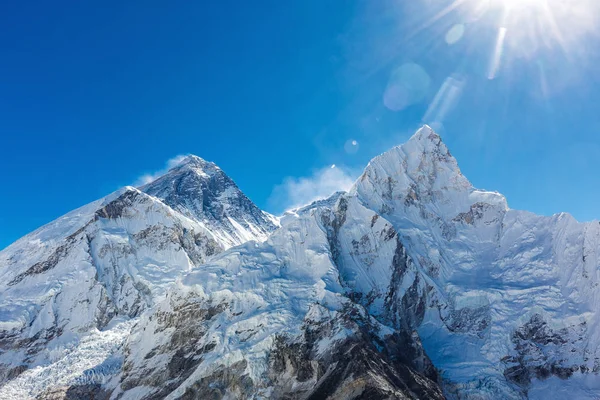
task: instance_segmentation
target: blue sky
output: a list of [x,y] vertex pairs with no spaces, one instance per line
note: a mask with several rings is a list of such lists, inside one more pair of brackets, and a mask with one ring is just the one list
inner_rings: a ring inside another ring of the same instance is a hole
[[536,0],[526,0],[506,14],[506,5],[517,0],[491,0],[484,10],[479,0],[468,0],[455,7],[443,0],[389,1],[326,0],[241,2],[224,0],[219,2],[159,1],[101,2],[9,2],[0,15],[0,168],[2,179],[0,202],[0,248],[52,219],[161,169],[176,155],[192,153],[219,164],[260,207],[276,213],[317,193],[347,185],[370,158],[407,139],[423,122],[433,123],[457,159],[464,173],[476,186],[505,193],[511,207],[548,215],[565,210],[580,220],[600,219],[597,159],[600,155],[600,94],[598,60],[600,45],[595,30],[593,2],[581,0],[580,15],[554,8],[556,26],[550,30],[538,16]]

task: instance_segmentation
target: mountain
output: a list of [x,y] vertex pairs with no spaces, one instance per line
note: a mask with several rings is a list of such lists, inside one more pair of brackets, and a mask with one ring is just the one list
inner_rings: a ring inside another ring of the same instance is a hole
[[[103,336],[114,328],[122,331],[121,340],[127,335],[128,329],[140,314],[165,295],[167,289],[178,277],[228,248],[250,239],[263,240],[276,227],[274,218],[258,209],[219,168],[194,156],[189,156],[163,176],[139,189],[127,187],[70,213],[22,238],[0,253],[0,382],[8,381],[31,368],[53,368],[54,361],[66,351],[76,349],[90,335]],[[110,354],[115,340],[107,335],[110,340],[89,351]],[[49,381],[32,378],[30,383],[36,387],[43,387],[53,380],[52,371],[46,371]],[[182,204],[190,204],[195,208],[185,209]],[[193,190],[188,189],[190,184],[198,186]]]
[[264,240],[270,232],[274,230],[278,223],[272,215],[262,211],[243,194],[236,185],[219,167],[196,156],[190,155],[181,160],[178,165],[173,168],[166,174],[140,188],[140,190],[152,196],[159,198],[162,202],[183,215],[202,224],[217,238],[218,242],[227,247],[235,246],[250,240]]
[[567,214],[545,217],[508,208],[505,198],[499,194],[475,189],[460,172],[456,162],[437,134],[424,127],[409,143],[374,159],[351,191],[365,206],[375,210],[392,223],[431,290],[428,297],[431,305],[418,329],[419,336],[434,365],[444,374],[446,394],[457,393],[459,398],[598,398],[598,374],[599,369],[597,323],[600,235],[599,222],[579,223]]
[[[27,236],[0,253],[1,295],[0,318],[3,382],[0,398],[207,399],[390,399],[594,399],[600,397],[599,317],[600,223],[579,223],[566,213],[548,217],[510,209],[502,194],[473,188],[439,136],[425,125],[407,142],[373,159],[348,193],[341,192],[287,214],[279,222],[256,208],[214,164],[192,157],[140,190],[130,188],[76,211]],[[250,232],[258,239],[242,242]]]

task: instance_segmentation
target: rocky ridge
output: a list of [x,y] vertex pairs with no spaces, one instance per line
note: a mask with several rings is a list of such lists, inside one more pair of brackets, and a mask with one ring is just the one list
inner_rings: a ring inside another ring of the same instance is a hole
[[[352,189],[287,214],[275,230],[275,220],[255,207],[215,165],[191,156],[163,177],[139,190],[131,188],[75,212],[19,241],[0,254],[0,273],[7,284],[0,289],[20,306],[0,305],[4,383],[0,394],[36,398],[77,398],[84,395],[115,399],[206,398],[344,399],[357,398],[457,399],[592,398],[600,397],[598,313],[600,223],[579,223],[567,214],[545,217],[510,209],[503,195],[473,188],[439,136],[425,125],[406,143],[373,159]],[[54,366],[67,360],[77,367],[66,379]],[[26,379],[47,374],[57,382],[34,385]],[[88,305],[83,299],[95,290],[102,295]],[[64,287],[81,286],[82,278],[92,286],[65,292]],[[37,278],[56,283],[52,288],[38,284]],[[78,331],[79,340],[66,340]],[[92,358],[86,344],[99,355]],[[257,240],[245,241],[250,232]]]

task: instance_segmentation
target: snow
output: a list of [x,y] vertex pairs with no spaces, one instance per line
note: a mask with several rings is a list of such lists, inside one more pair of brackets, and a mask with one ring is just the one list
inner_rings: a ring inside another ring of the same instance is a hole
[[84,336],[76,346],[68,346],[53,351],[56,357],[51,364],[32,368],[26,371],[0,388],[0,398],[8,400],[17,400],[34,399],[49,388],[54,387],[68,386],[74,384],[102,383],[120,368],[120,358],[111,358],[120,349],[132,326],[133,321],[123,321],[117,323],[110,329],[104,331],[92,330],[88,335]]
[[[437,136],[425,126],[405,145],[395,148],[373,160],[352,190],[368,208],[379,211],[392,222],[409,248],[408,252],[416,260],[426,259],[440,266],[440,276],[426,275],[439,291],[437,297],[448,300],[453,310],[487,310],[491,325],[478,337],[470,330],[463,334],[447,331],[436,310],[430,309],[419,331],[425,348],[436,366],[441,369],[448,380],[463,383],[467,394],[482,393],[467,382],[486,377],[496,381],[487,393],[500,393],[507,398],[518,396],[504,380],[502,358],[513,351],[510,335],[536,312],[541,313],[552,327],[560,321],[583,321],[597,325],[598,316],[587,313],[598,300],[598,277],[589,273],[598,270],[597,254],[600,249],[597,237],[597,223],[579,223],[567,214],[544,218],[527,212],[509,209],[503,196],[497,193],[477,190],[461,174],[457,164]],[[588,253],[585,258],[592,260],[595,265],[585,268],[582,264],[582,248]],[[580,348],[575,355],[562,354],[567,360],[581,358],[585,348]],[[598,341],[590,334],[588,346],[597,349]],[[428,256],[436,252],[440,254],[432,260]],[[532,388],[541,383],[533,381]]]
[[532,400],[544,400],[548,399],[559,400],[570,400],[574,399],[581,400],[597,400],[600,392],[600,381],[594,376],[585,375],[577,373],[567,380],[561,379],[554,376],[544,380],[536,380],[533,384],[528,396]]
[[[265,362],[277,336],[301,337],[304,324],[333,319],[345,305],[355,302],[381,325],[381,335],[406,326],[416,331],[430,359],[442,374],[447,393],[470,399],[522,399],[524,391],[504,376],[519,358],[526,368],[551,365],[578,369],[566,380],[551,374],[547,379],[533,378],[527,387],[529,398],[600,398],[600,379],[592,370],[600,360],[600,318],[596,309],[600,298],[600,223],[580,223],[566,213],[545,217],[509,208],[506,199],[500,193],[473,188],[439,136],[425,125],[405,144],[374,158],[348,193],[336,193],[330,198],[290,211],[279,219],[257,209],[215,165],[191,155],[154,182],[139,189],[127,188],[71,213],[21,239],[0,253],[0,330],[31,337],[55,327],[63,328],[66,334],[50,340],[30,363],[30,369],[0,388],[0,396],[36,396],[55,379],[57,385],[69,385],[106,360],[116,369],[122,356],[133,366],[126,379],[138,377],[148,370],[165,368],[173,355],[173,349],[154,355],[155,348],[167,348],[178,328],[160,326],[158,315],[178,315],[182,309],[218,309],[209,321],[179,321],[206,325],[198,346],[214,345],[193,372],[167,398],[175,398],[200,378],[244,359],[247,374],[258,382],[268,367]],[[28,276],[15,285],[7,284],[34,264],[48,259],[66,241],[71,246],[52,269]],[[117,218],[95,218],[96,211],[129,193],[134,199]],[[535,329],[550,338],[543,345],[515,332],[540,319],[544,325]],[[143,385],[115,391],[126,399],[138,399],[158,389]],[[319,353],[353,333],[339,329],[317,343]],[[23,359],[22,349],[12,349],[0,355],[0,363],[17,366]],[[220,254],[205,254],[197,247],[200,239],[217,243]],[[112,316],[114,322],[98,330],[102,318]],[[201,194],[218,199],[211,203],[200,202]],[[97,378],[115,389],[114,378]],[[423,298],[423,315],[415,312]],[[191,231],[191,246],[183,246]],[[201,192],[212,186],[216,193]]]
[[[177,279],[215,254],[231,246],[232,240],[221,240],[219,235],[225,233],[231,237],[264,240],[266,231],[272,227],[267,223],[263,229],[254,222],[250,229],[244,228],[242,232],[225,231],[214,225],[206,226],[207,221],[194,220],[193,215],[184,215],[170,207],[157,197],[146,194],[133,187],[126,187],[110,195],[72,212],[26,236],[0,252],[0,335],[15,335],[13,341],[32,340],[30,356],[22,349],[11,346],[10,340],[0,352],[0,366],[17,366],[26,364],[30,369],[2,389],[8,394],[22,393],[32,396],[55,379],[58,384],[70,384],[81,368],[94,366],[83,361],[89,355],[88,348],[98,341],[100,357],[105,344],[101,341],[121,338],[123,329],[129,329],[144,310],[149,308],[165,296],[169,288]],[[107,328],[103,326],[117,318],[132,319],[126,325]],[[66,362],[74,365],[65,376],[60,374]],[[243,218],[252,219],[232,204],[231,209]],[[90,357],[89,363],[97,362],[98,358]]]

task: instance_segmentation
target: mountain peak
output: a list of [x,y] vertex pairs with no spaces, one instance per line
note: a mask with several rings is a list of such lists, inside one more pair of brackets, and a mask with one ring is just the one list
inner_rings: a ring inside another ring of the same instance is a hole
[[411,152],[418,150],[421,153],[428,154],[435,153],[441,155],[450,157],[454,160],[441,138],[429,125],[423,125],[407,142],[399,147],[405,148]]
[[175,210],[192,219],[221,232],[225,243],[227,247],[239,244],[249,240],[266,238],[267,234],[276,228],[270,216],[262,211],[249,199],[241,191],[230,177],[213,162],[209,162],[195,155],[188,155],[176,160],[168,172],[149,183],[139,188],[143,192],[156,197]]
[[441,140],[439,135],[428,125],[427,124],[423,124],[413,135],[410,139],[416,138],[414,139],[429,138],[431,137],[431,139],[437,138]]
[[180,179],[184,176],[197,181],[211,179],[211,177],[218,176],[222,179],[229,179],[226,175],[215,163],[207,161],[193,154],[189,154],[184,156],[179,156],[169,161],[167,170],[152,177],[143,185],[138,187],[139,190],[149,193],[157,191],[157,189],[166,185],[171,185]]
[[499,194],[475,189],[469,181],[461,172],[457,162],[439,136],[431,127],[424,125],[404,144],[393,148],[373,159],[350,191],[359,195],[365,203],[379,210],[393,210],[415,207],[419,209],[428,209],[427,213],[444,218],[453,218],[459,213],[469,209],[472,204],[479,201],[496,205],[503,210],[507,209],[505,198]]
[[435,181],[446,180],[452,181],[465,188],[472,186],[461,173],[456,160],[451,154],[439,135],[429,125],[424,125],[405,143],[395,147],[372,159],[359,180],[358,184],[369,176],[375,174],[380,178],[404,181],[407,187],[416,184],[431,184]]
[[169,172],[176,171],[189,168],[195,169],[199,169],[209,171],[215,171],[220,169],[215,163],[207,161],[200,157],[192,154],[189,154],[184,156],[178,157],[172,162],[172,166],[169,168]]

